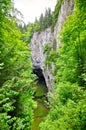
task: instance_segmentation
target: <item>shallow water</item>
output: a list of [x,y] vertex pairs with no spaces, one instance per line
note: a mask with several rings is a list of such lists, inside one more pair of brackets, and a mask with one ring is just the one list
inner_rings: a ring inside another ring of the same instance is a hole
[[43,83],[39,83],[39,82],[35,84],[34,85],[34,89],[36,93],[35,92],[35,97],[39,97],[37,98],[33,99],[37,101],[37,107],[34,111],[34,121],[33,121],[31,130],[40,130],[39,125],[45,118],[47,116],[48,112],[48,110],[46,102],[46,98],[45,97],[39,98],[43,95],[46,95],[47,93],[46,85],[42,82]]

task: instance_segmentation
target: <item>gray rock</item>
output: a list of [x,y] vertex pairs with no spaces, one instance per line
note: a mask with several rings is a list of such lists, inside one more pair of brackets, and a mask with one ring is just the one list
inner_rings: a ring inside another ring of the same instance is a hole
[[[44,29],[46,30],[40,33],[36,32],[36,34],[35,32],[31,40],[31,45],[32,59],[32,63],[34,67],[39,68],[41,69],[45,79],[47,87],[49,92],[53,92],[54,90],[54,86],[53,88],[54,82],[54,75],[53,77],[54,66],[52,62],[51,61],[51,66],[49,67],[45,64],[45,60],[48,54],[49,53],[45,53],[44,51],[44,47],[46,43],[47,44],[53,48],[51,50],[55,49],[54,50],[54,51],[58,50],[59,47],[61,47],[59,33],[62,28],[63,23],[66,21],[68,15],[70,15],[73,11],[73,0],[64,0],[63,4],[62,2],[61,8],[59,12],[59,15],[57,19],[57,22],[54,28],[54,32],[52,34],[51,28]],[[52,47],[54,46],[55,48]]]

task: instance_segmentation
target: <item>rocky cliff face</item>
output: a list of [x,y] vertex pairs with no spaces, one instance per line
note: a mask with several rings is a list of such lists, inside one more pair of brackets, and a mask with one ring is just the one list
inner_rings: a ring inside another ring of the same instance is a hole
[[45,44],[50,44],[48,45],[52,47],[53,45],[53,35],[51,31],[51,28],[47,28],[47,29],[39,34],[38,32],[34,33],[33,38],[31,40],[31,45],[32,57],[32,61],[34,69],[39,70],[41,69],[44,76],[45,80],[48,90],[48,91],[52,91],[53,89],[52,85],[53,87],[53,76],[51,72],[52,68],[51,69],[50,71],[49,69],[45,64],[45,59],[47,55],[46,54],[44,51],[44,48]]
[[73,10],[74,4],[73,0],[64,0],[64,1],[61,6],[61,8],[59,12],[59,15],[57,19],[57,22],[54,28],[54,37],[56,40],[57,45],[56,43],[57,47],[58,49],[61,45],[60,42],[59,38],[60,40],[59,35],[59,33],[62,28],[63,25],[67,18],[67,16],[68,16],[73,13]]
[[56,26],[54,27],[54,31],[52,34],[51,28],[48,28],[44,31],[40,33],[36,32],[36,34],[35,32],[31,40],[31,45],[32,57],[32,61],[34,69],[41,69],[45,79],[48,90],[48,91],[52,92],[53,90],[54,77],[53,76],[54,67],[53,63],[51,63],[51,67],[47,67],[49,66],[45,65],[45,62],[46,56],[49,54],[44,52],[44,48],[45,44],[47,44],[53,48],[53,43],[55,47],[56,44],[56,47],[54,48],[57,48],[61,46],[59,38],[59,32],[62,28],[63,23],[66,21],[68,15],[70,15],[73,11],[73,0],[64,0],[64,1],[61,6],[61,8],[59,12],[59,17],[58,15]]

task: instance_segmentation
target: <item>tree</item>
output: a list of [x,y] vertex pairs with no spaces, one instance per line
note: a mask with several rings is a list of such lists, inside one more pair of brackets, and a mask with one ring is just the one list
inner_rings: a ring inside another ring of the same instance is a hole
[[[16,130],[22,130],[20,129],[28,130],[26,129],[30,130],[32,117],[33,115],[33,111],[32,108],[34,103],[32,99],[33,91],[31,87],[34,77],[32,74],[32,66],[30,60],[30,52],[28,47],[26,43],[21,40],[21,36],[22,36],[17,26],[15,19],[11,16],[12,10],[14,11],[13,6],[11,2],[11,0],[5,0],[1,2],[0,3],[0,20],[1,18],[0,25],[0,129],[5,130],[3,129],[11,130],[9,129]],[[17,109],[20,104],[27,106],[27,109],[24,110],[24,115],[24,116],[19,115],[19,109]],[[26,92],[28,92],[26,100],[26,105],[22,103],[24,101],[18,101],[19,98],[26,94]],[[28,115],[25,115],[25,111],[26,112],[28,111]],[[29,114],[31,117],[29,118],[27,118]],[[28,100],[28,95],[29,97],[29,103]],[[30,109],[32,111],[30,111],[27,110]]]
[[[84,5],[85,3],[85,1],[83,5],[82,2],[78,1],[79,2],[75,1],[76,2],[75,4],[75,8],[76,10],[74,14],[69,17],[67,21],[64,25],[64,28],[62,32],[62,40],[63,46],[62,50],[61,54],[62,53],[64,58],[64,62],[63,65],[64,63],[66,70],[67,68],[71,70],[72,71],[68,73],[72,74],[72,76],[76,75],[76,77],[74,77],[74,80],[80,84],[78,85],[80,85],[84,86],[85,84],[85,79],[84,81],[83,76],[86,72],[86,67],[85,69],[86,63],[86,59],[85,54],[86,46],[85,42],[86,40],[85,38],[86,34],[85,36],[86,28],[85,20],[86,14],[84,13],[85,11]],[[79,8],[78,5],[82,5],[83,7],[84,8]],[[76,3],[78,4],[76,7]],[[69,55],[69,59],[68,57]],[[70,68],[71,66],[71,69]]]
[[52,16],[51,9],[49,7],[47,10],[46,8],[44,20],[45,26],[45,28],[47,28],[51,26],[52,24]]
[[24,32],[22,36],[22,40],[26,42],[28,44],[29,44],[33,35],[34,31],[34,24],[30,23],[31,24],[27,25],[27,28]]
[[58,0],[56,5],[55,8],[55,9],[52,15],[52,31],[57,21],[59,13],[61,6],[61,5],[63,1],[64,0]]
[[55,58],[54,62],[55,66],[55,74],[54,72],[55,77],[54,92],[53,94],[50,94],[51,101],[50,104],[50,111],[45,121],[40,124],[40,129],[43,130],[75,130],[73,129],[80,130],[84,130],[86,127],[86,103],[86,55],[85,57],[86,53],[86,22],[85,17],[86,19],[86,11],[85,4],[86,6],[86,1],[82,0],[75,0],[74,11],[74,13],[68,17],[68,18],[64,25],[60,35],[61,37],[62,48],[59,49],[58,52],[59,57],[58,58],[54,57]]

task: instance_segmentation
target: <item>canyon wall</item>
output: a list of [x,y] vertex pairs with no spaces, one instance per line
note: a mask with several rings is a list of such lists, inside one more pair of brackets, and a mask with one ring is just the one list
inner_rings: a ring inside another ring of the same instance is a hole
[[44,50],[45,45],[48,44],[51,48],[50,52],[51,51],[53,50],[53,46],[55,47],[54,50],[55,51],[61,46],[60,42],[59,33],[62,28],[63,23],[66,21],[68,15],[70,15],[73,11],[73,0],[64,0],[59,11],[59,16],[58,14],[57,22],[54,28],[54,32],[52,34],[51,28],[48,28],[43,31],[44,32],[37,33],[39,32],[34,33],[34,34],[31,40],[31,45],[32,59],[31,57],[32,61],[32,62],[34,69],[41,69],[45,79],[46,85],[48,89],[49,92],[53,92],[54,90],[53,86],[54,82],[53,72],[54,70],[54,66],[52,62],[51,63],[50,67],[47,67],[49,66],[45,64],[46,60],[46,56],[47,57],[49,53],[47,51],[47,54]]

